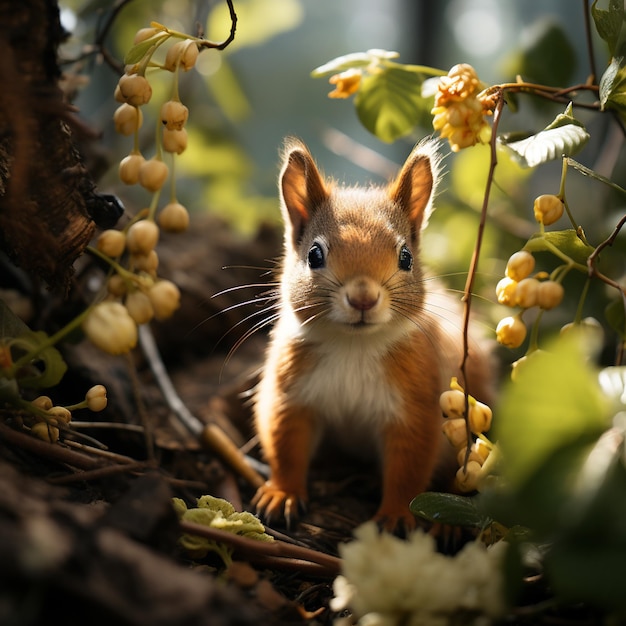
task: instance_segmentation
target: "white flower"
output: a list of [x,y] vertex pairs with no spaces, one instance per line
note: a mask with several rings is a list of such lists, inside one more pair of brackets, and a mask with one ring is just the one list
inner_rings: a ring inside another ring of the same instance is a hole
[[355,541],[340,547],[343,564],[342,575],[337,577],[334,584],[335,597],[331,602],[331,608],[337,612],[350,606],[360,626],[386,626],[403,623],[418,626],[422,624],[432,626],[448,624],[448,617],[458,611],[470,611],[490,617],[499,617],[505,609],[501,566],[506,545],[503,541],[487,549],[480,543],[468,543],[454,558],[437,552],[434,539],[420,530],[412,533],[408,540],[402,540],[388,533],[381,533],[373,522],[368,522],[355,530]]

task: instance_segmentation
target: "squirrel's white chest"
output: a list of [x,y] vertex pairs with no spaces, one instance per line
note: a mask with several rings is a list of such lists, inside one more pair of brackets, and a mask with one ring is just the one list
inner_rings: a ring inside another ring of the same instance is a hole
[[294,394],[299,402],[314,409],[319,420],[334,428],[342,429],[370,422],[379,425],[396,417],[400,407],[401,398],[398,389],[393,385],[385,371],[383,358],[385,350],[366,341],[339,341],[332,345],[325,345],[316,347],[314,357],[315,365],[302,376],[295,387]]

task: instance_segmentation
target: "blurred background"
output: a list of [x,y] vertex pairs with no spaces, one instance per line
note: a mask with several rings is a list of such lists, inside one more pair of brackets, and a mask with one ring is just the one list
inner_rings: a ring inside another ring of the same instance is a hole
[[[567,0],[333,0],[234,0],[238,21],[235,41],[223,51],[203,50],[196,69],[181,77],[181,99],[189,108],[189,148],[177,161],[178,198],[194,214],[210,211],[224,218],[242,235],[254,235],[262,223],[279,224],[276,184],[279,152],[285,135],[303,138],[326,173],[347,184],[387,181],[404,160],[417,140],[432,133],[432,127],[419,128],[410,136],[389,145],[378,140],[360,124],[351,101],[328,99],[332,87],[323,79],[312,79],[310,71],[339,55],[376,48],[398,51],[398,62],[432,66],[446,71],[461,61],[472,64],[485,84],[513,81],[518,73],[528,80],[563,87],[585,82],[592,71],[585,41],[584,13],[589,4]],[[490,204],[490,216],[476,289],[490,329],[503,315],[503,308],[494,304],[494,286],[502,275],[507,260],[537,228],[531,213],[535,195],[559,192],[561,161],[541,166],[536,171],[524,170],[502,153]],[[489,161],[489,148],[480,145],[445,158],[446,176],[424,252],[435,274],[446,275],[452,288],[462,289],[475,238]],[[83,118],[103,133],[96,165],[101,191],[118,195],[128,207],[140,208],[147,200],[140,189],[126,188],[117,180],[117,163],[130,151],[132,140],[115,134],[111,118],[118,103],[111,97],[119,75],[98,56],[86,56],[78,66],[89,81],[81,86],[75,101]],[[226,2],[183,0],[133,0],[121,8],[105,38],[106,49],[119,61],[131,46],[135,32],[155,20],[177,30],[196,34],[198,25],[210,40],[223,41],[231,29]],[[571,172],[566,185],[571,209],[595,245],[609,235],[623,211],[622,199],[601,185]],[[624,186],[623,133],[610,117],[576,110],[576,116],[586,125],[592,140],[576,159]],[[113,3],[100,0],[62,0],[63,23],[71,35],[63,48],[67,59],[77,59],[94,40],[111,13]],[[520,95],[505,113],[499,131],[517,130],[538,132],[565,108]],[[550,313],[548,326],[557,329],[572,318],[580,291],[576,285],[567,291],[573,305]],[[141,149],[147,157],[153,153],[154,120],[146,106]],[[589,314],[601,318],[607,295],[600,285],[588,300]],[[594,60],[601,76],[608,61],[604,43],[594,38]],[[171,84],[166,76],[155,83],[153,102],[167,100]],[[606,253],[614,278],[624,274],[624,254]]]

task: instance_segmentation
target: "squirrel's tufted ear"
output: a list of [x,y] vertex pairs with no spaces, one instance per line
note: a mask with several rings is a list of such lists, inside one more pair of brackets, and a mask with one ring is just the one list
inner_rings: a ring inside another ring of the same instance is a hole
[[410,154],[397,177],[389,186],[388,190],[390,198],[404,210],[412,224],[416,235],[426,226],[433,209],[433,200],[440,174],[441,157],[438,151],[438,142],[429,138],[419,143]]
[[297,139],[289,138],[285,142],[283,157],[283,163],[279,180],[279,187],[281,202],[281,207],[287,235],[295,246],[299,242],[306,224],[317,207],[328,199],[329,193],[325,183],[307,147]]

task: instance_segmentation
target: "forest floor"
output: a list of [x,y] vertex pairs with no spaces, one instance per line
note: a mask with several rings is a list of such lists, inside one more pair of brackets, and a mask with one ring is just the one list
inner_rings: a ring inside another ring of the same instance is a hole
[[[194,508],[197,498],[208,494],[230,500],[238,510],[250,510],[254,487],[238,476],[210,449],[204,448],[169,407],[144,352],[138,347],[131,357],[106,355],[84,340],[60,347],[69,368],[60,386],[48,391],[57,405],[79,402],[90,385],[101,384],[107,387],[108,407],[103,413],[75,412],[70,430],[55,445],[35,439],[22,424],[22,415],[3,410],[0,418],[0,624],[19,626],[55,622],[102,624],[251,624],[332,623],[333,616],[328,607],[338,560],[330,558],[326,566],[306,561],[306,555],[338,556],[338,544],[350,540],[353,528],[370,517],[376,507],[376,478],[373,472],[348,470],[330,479],[322,465],[312,474],[311,505],[294,528],[267,529],[286,550],[285,556],[265,556],[252,553],[246,545],[235,547],[234,565],[225,571],[221,560],[213,555],[193,561],[178,545],[181,530],[171,504],[174,496]],[[235,290],[213,299],[213,294],[244,284],[271,281],[266,274],[281,250],[278,230],[263,228],[253,243],[236,237],[222,223],[203,217],[186,234],[164,237],[159,248],[161,276],[175,281],[182,293],[182,306],[170,321],[154,323],[151,329],[175,390],[189,411],[203,424],[216,423],[240,446],[248,445],[250,456],[260,457],[250,427],[250,407],[245,397],[262,362],[266,336],[263,330],[250,337],[229,356],[229,351],[254,322],[238,325],[245,316],[260,311],[257,302],[245,308],[237,305],[268,290],[261,288]],[[52,332],[78,310],[78,305],[102,278],[102,271],[87,257],[77,265],[75,284],[68,300],[38,289],[10,266],[1,293],[31,315],[30,326]],[[291,546],[303,547],[305,558],[293,558]],[[332,466],[341,466],[341,459],[335,456]]]
[[[195,560],[179,546],[182,529],[171,502],[179,497],[192,509],[200,496],[211,495],[230,501],[238,511],[250,511],[255,488],[181,422],[153,372],[150,353],[138,347],[131,356],[110,356],[79,338],[60,347],[69,369],[60,385],[48,392],[55,404],[68,405],[80,401],[88,388],[98,383],[107,387],[108,405],[104,412],[75,411],[71,427],[55,445],[34,438],[22,424],[24,415],[0,408],[0,623],[4,626],[33,626],[41,624],[159,626],[332,624],[337,616],[329,607],[333,581],[339,570],[339,549],[376,510],[380,485],[374,468],[359,466],[335,452],[311,471],[309,506],[290,530],[279,524],[266,529],[276,539],[269,551],[256,547],[263,542],[232,542],[233,565],[225,569],[223,561],[213,553]],[[201,424],[216,424],[252,458],[262,461],[251,427],[248,393],[262,364],[267,337],[265,328],[247,337],[247,330],[260,320],[262,299],[281,248],[280,230],[264,226],[252,242],[239,237],[221,222],[208,217],[197,220],[185,235],[164,236],[159,246],[160,275],[176,282],[182,293],[181,307],[169,321],[151,324],[151,331],[173,386],[185,407]],[[102,283],[104,272],[86,255],[76,266],[75,284],[69,297],[62,299],[31,283],[6,261],[1,261],[0,297],[23,311],[31,327],[52,332],[76,314]],[[505,624],[600,624],[585,607],[551,607],[548,589],[532,582],[523,607]]]

